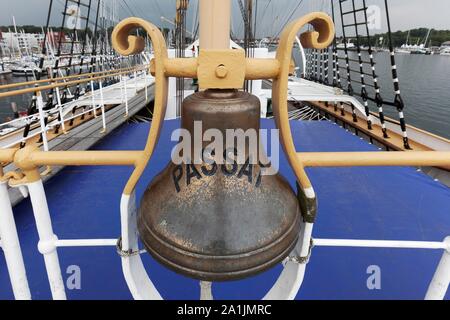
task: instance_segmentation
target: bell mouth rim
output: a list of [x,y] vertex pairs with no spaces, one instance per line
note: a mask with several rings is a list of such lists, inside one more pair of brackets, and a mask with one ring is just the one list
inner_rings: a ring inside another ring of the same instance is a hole
[[299,232],[290,245],[285,248],[282,252],[261,264],[235,271],[214,272],[201,270],[192,269],[169,260],[155,251],[146,249],[147,252],[157,261],[176,273],[197,280],[214,282],[237,281],[245,279],[250,277],[255,276],[267,271],[272,268],[278,263],[282,262],[294,249],[299,239]]
[[252,96],[257,97],[252,94],[245,91],[234,89],[209,89],[204,91],[194,93],[186,97],[183,102],[189,101],[189,100],[213,101],[217,103],[221,99],[227,99],[226,103],[223,103],[228,105],[235,101],[241,101],[247,98]]
[[[284,260],[295,249],[300,235],[301,225],[301,215],[299,209],[299,213],[286,231],[280,236],[265,246],[246,253],[241,253],[230,255],[215,255],[195,253],[187,251],[168,242],[163,242],[160,237],[153,237],[154,233],[151,230],[151,236],[157,245],[148,245],[142,238],[139,232],[139,237],[145,248],[148,254],[160,263],[176,273],[186,276],[190,278],[205,281],[230,281],[244,279],[261,273],[273,267],[278,263]],[[249,259],[244,264],[239,262],[245,259]],[[173,256],[169,255],[172,251]],[[278,247],[278,250],[272,250]],[[143,226],[148,229],[146,225]],[[185,257],[186,261],[182,258]]]
[[[139,225],[145,226],[146,230],[151,233],[152,237],[160,243],[161,245],[173,250],[180,254],[199,259],[205,259],[202,257],[207,257],[208,259],[219,260],[232,260],[244,255],[250,257],[256,255],[273,247],[277,245],[290,236],[295,231],[292,229],[298,229],[296,239],[298,239],[298,235],[301,231],[300,222],[302,215],[298,207],[298,213],[288,229],[273,241],[266,245],[262,247],[258,248],[254,250],[244,251],[238,254],[224,255],[217,255],[200,253],[192,251],[188,251],[183,249],[175,243],[169,239],[165,240],[165,241],[159,236],[141,219],[141,215],[139,213]],[[148,246],[142,238],[139,231],[138,233],[140,239],[148,252]]]

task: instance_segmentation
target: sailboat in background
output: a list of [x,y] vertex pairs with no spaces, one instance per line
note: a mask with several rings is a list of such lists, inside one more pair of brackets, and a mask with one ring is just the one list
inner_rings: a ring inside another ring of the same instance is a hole
[[419,45],[417,45],[411,48],[411,54],[423,54],[428,55],[432,54],[431,50],[425,45],[427,44],[431,31],[431,29],[429,29],[426,36],[425,41]]
[[409,54],[411,53],[410,48],[409,42],[410,34],[410,30],[408,30],[407,39],[406,38],[406,43],[401,46],[401,47],[396,49],[395,52],[396,53],[405,54]]
[[344,42],[337,44],[337,48],[342,49],[354,49],[355,47],[354,43],[353,43],[349,40],[348,42]]

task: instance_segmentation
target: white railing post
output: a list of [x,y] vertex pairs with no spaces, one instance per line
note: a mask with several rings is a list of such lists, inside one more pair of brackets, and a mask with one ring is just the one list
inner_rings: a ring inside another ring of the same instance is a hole
[[48,146],[47,133],[47,127],[45,123],[45,117],[43,107],[44,109],[44,105],[41,92],[37,92],[37,103],[38,107],[40,124],[42,135],[42,139],[43,143],[44,151],[48,151],[49,150]]
[[303,73],[306,79],[307,75],[306,66],[307,61],[304,49],[298,36],[296,37],[296,41],[299,46],[299,50],[302,57],[302,63]]
[[148,103],[148,95],[147,80],[147,73],[145,68],[144,71],[144,83],[145,93],[146,103]]
[[102,132],[106,132],[106,125],[105,108],[104,102],[103,89],[103,85],[101,80],[99,81],[100,91],[100,103],[102,114],[102,122],[103,128]]
[[444,242],[447,248],[445,249],[441,259],[426,293],[425,300],[442,300],[444,299],[450,283],[450,237],[447,237]]
[[212,282],[200,281],[200,300],[206,300],[204,301],[214,300],[212,292]]
[[92,80],[90,82],[91,90],[92,106],[93,111],[94,115],[94,118],[97,118],[96,110],[95,99],[94,84]]
[[15,299],[20,300],[31,300],[31,295],[29,287],[21,249],[14,218],[7,187],[7,182],[4,181],[0,183],[0,237],[2,241],[1,246],[4,254],[13,291]]
[[61,96],[60,95],[59,87],[57,87],[56,90],[57,100],[59,112],[61,120],[61,124],[63,132],[65,132],[65,125],[64,116],[62,110]]
[[38,181],[27,184],[28,187],[37,229],[39,237],[38,250],[43,255],[53,299],[58,300],[65,300],[66,296],[64,284],[62,277],[56,245],[57,237],[54,233],[52,228],[52,224],[42,180],[38,180]]
[[123,77],[124,83],[124,89],[125,101],[125,105],[126,113],[125,117],[128,117],[129,111],[128,99],[127,90],[127,82],[126,77]]
[[124,103],[125,102],[124,95],[124,82],[123,75],[119,75],[118,78],[119,76],[120,87],[121,103]]
[[137,72],[135,69],[134,73],[134,77],[135,93],[139,92],[138,91],[137,76]]

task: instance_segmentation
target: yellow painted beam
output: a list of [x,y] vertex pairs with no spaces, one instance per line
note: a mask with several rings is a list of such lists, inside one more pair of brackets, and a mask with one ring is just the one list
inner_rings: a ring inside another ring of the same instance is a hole
[[430,151],[406,152],[400,151],[398,152],[318,152],[320,153],[312,152],[307,153],[303,152],[297,153],[297,157],[304,167],[344,167],[367,166],[446,166],[450,165],[450,152],[438,151]]
[[48,165],[59,165],[64,166],[68,165],[83,166],[89,165],[110,166],[118,166],[135,165],[138,159],[143,155],[143,151],[50,151],[46,152],[40,151],[34,151],[30,153],[28,160],[33,166]]
[[[119,72],[115,72],[110,74],[99,76],[91,76],[87,78],[74,80],[63,82],[59,82],[47,85],[28,88],[21,89],[10,91],[4,92],[0,92],[0,98],[8,97],[30,93],[53,89],[59,87],[67,87],[74,86],[78,84],[85,83],[102,79],[130,73],[135,70],[131,69],[133,70],[128,70]],[[135,69],[138,70],[140,69]]]
[[0,163],[8,163],[13,161],[14,155],[16,153],[17,149],[12,148],[10,149],[0,149]]
[[69,79],[83,78],[102,75],[106,75],[119,72],[126,71],[131,71],[143,69],[142,67],[137,68],[135,67],[124,68],[104,71],[90,73],[86,73],[67,76],[54,78],[50,78],[44,79],[25,82],[15,83],[0,85],[0,90],[4,90],[18,87],[29,86],[36,85],[34,84],[51,83],[65,81]]

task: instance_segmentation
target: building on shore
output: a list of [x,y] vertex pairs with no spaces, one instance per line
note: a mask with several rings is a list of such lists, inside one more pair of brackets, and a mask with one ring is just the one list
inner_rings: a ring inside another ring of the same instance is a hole
[[33,50],[40,47],[40,46],[43,41],[43,34],[28,33],[20,32],[20,31],[16,33],[14,32],[2,32],[1,40],[0,40],[4,48],[24,51],[27,50]]
[[[7,32],[0,32],[0,54],[3,53],[3,55],[19,55],[17,54],[25,55],[33,53],[36,54],[40,53],[42,51],[42,47],[44,40],[44,34],[40,33],[26,33],[22,31],[14,32],[9,31]],[[70,40],[64,33],[56,32],[48,32],[47,37],[47,44],[56,49],[60,40],[66,43]]]

